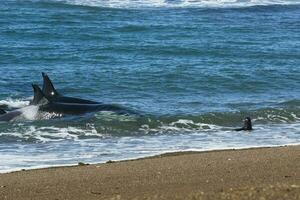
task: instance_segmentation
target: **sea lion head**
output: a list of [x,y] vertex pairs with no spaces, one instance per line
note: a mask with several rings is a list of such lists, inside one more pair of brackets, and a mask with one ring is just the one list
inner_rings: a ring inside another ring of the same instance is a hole
[[246,117],[244,120],[244,130],[252,130],[252,125],[251,118],[250,117]]

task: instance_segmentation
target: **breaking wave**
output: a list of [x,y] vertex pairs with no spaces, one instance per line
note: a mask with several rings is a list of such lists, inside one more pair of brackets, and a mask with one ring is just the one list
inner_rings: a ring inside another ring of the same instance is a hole
[[29,105],[30,101],[26,99],[17,99],[7,98],[9,99],[1,100],[0,101],[0,108],[5,108],[12,109],[21,108],[25,106]]
[[[75,5],[97,7],[120,8],[124,8],[128,9],[133,8],[158,8],[162,7],[171,8],[182,8],[189,7],[193,8],[202,7],[222,8],[231,7],[244,7],[257,6],[280,5],[289,5],[300,4],[300,0],[150,0],[152,1],[144,0],[54,0],[51,2]],[[44,2],[49,2],[47,1],[41,0]],[[37,0],[35,1],[41,1]]]
[[[224,112],[206,113],[195,115],[172,115],[156,116],[152,115],[134,116],[117,115],[110,112],[99,112],[95,114],[74,117],[58,118],[48,120],[16,121],[8,123],[0,123],[0,159],[4,162],[0,163],[0,173],[23,169],[37,168],[60,165],[71,165],[81,162],[105,162],[109,160],[118,160],[141,157],[159,154],[164,152],[190,150],[203,150],[268,146],[274,146],[290,144],[299,144],[300,123],[300,100],[293,100],[277,104],[273,107],[235,112]],[[233,128],[240,127],[245,116],[253,117],[254,130],[250,132],[234,132]],[[27,118],[33,117],[34,109],[30,105],[19,109],[28,109]],[[27,100],[16,100],[19,105],[26,105]],[[5,102],[14,106],[14,99]]]
[[[14,122],[0,124],[0,141],[3,142],[20,140],[30,142],[41,142],[65,140],[77,140],[95,138],[111,137],[132,136],[185,134],[203,133],[208,134],[223,131],[230,131],[235,128],[242,126],[242,121],[245,116],[249,116],[253,119],[254,127],[262,127],[272,125],[284,125],[299,124],[300,118],[300,101],[294,100],[281,103],[275,107],[271,107],[254,110],[241,111],[235,112],[222,112],[206,113],[195,115],[170,115],[156,116],[152,115],[134,116],[118,115],[111,112],[100,112],[83,116],[69,117],[62,118],[58,117],[50,120],[46,120],[48,115],[43,112],[43,117],[37,117],[37,107],[27,106],[21,109],[25,118],[33,121],[26,121],[18,120]],[[26,101],[15,100],[20,105],[27,105]],[[10,105],[15,105],[13,99],[6,102]]]

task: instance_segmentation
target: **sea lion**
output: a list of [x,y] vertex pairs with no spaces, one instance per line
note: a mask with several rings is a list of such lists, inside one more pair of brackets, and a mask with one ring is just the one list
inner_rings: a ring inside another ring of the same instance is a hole
[[234,129],[236,131],[248,131],[252,130],[252,125],[251,118],[250,117],[246,117],[244,120],[244,126],[242,128]]

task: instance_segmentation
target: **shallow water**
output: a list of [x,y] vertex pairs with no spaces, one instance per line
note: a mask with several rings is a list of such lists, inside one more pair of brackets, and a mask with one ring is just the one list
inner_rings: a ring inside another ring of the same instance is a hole
[[[190,150],[200,150],[293,144],[300,143],[300,37],[298,33],[300,28],[300,1],[275,0],[217,1],[170,1],[157,0],[149,1],[141,0],[137,1],[67,0],[39,0],[25,1],[11,0],[0,4],[0,104],[13,108],[21,108],[25,109],[23,116],[9,123],[0,123],[0,172],[22,169],[85,162],[103,162],[111,160],[140,157],[169,151]],[[69,96],[79,97],[101,102],[118,104],[139,112],[141,116],[124,116],[106,112],[93,113],[85,116],[47,119],[48,114],[41,119],[34,109],[24,108],[32,97],[31,82],[42,84],[41,71],[47,72],[60,92]],[[249,115],[253,120],[255,130],[251,132],[235,132],[230,129],[242,126],[242,119]]]

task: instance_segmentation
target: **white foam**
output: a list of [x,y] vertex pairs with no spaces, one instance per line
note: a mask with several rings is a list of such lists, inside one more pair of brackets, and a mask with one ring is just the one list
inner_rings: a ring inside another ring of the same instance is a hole
[[28,100],[20,99],[15,99],[9,98],[5,100],[0,100],[0,105],[6,105],[10,108],[21,108],[26,106],[29,105],[30,102]]
[[147,124],[142,125],[139,129],[139,131],[143,132],[144,134],[155,133],[159,134],[172,133],[177,133],[175,134],[182,133],[192,133],[207,132],[224,130],[224,127],[212,124],[202,123],[196,123],[192,120],[183,119],[179,119],[179,120],[167,124],[163,124],[159,126],[154,128],[149,128],[151,127]]
[[62,2],[73,5],[78,5],[98,7],[121,8],[145,8],[150,7],[148,8],[155,7],[246,7],[260,5],[281,5],[300,4],[300,0],[56,0],[54,1]]
[[[77,164],[79,162],[86,162],[90,163],[97,162],[104,162],[108,160],[120,160],[148,156],[166,152],[195,150],[196,151],[236,148],[242,148],[272,146],[278,146],[290,144],[299,144],[300,140],[299,137],[300,123],[288,124],[256,125],[254,130],[250,132],[241,132],[217,130],[213,130],[209,132],[204,132],[200,129],[188,134],[169,134],[136,136],[116,137],[93,137],[86,139],[79,138],[80,136],[95,135],[99,135],[93,124],[86,124],[86,126],[81,128],[75,127],[67,127],[63,128],[57,127],[38,127],[34,126],[26,127],[24,131],[19,130],[20,127],[25,128],[21,125],[15,129],[11,129],[11,133],[0,133],[0,136],[5,135],[11,135],[30,139],[35,138],[45,142],[36,144],[30,143],[19,143],[15,144],[9,143],[5,144],[5,148],[1,148],[0,159],[0,173],[18,170],[23,168],[27,169],[38,168],[49,166]],[[172,123],[190,124],[194,121],[182,119]],[[168,127],[171,123],[165,126],[175,131],[177,128]],[[143,128],[147,129],[150,125],[144,125]]]
[[88,124],[86,128],[73,127],[71,126],[63,128],[51,126],[45,127],[38,127],[33,125],[31,126],[23,126],[20,122],[19,124],[15,124],[14,128],[8,130],[8,131],[4,132],[0,132],[0,136],[12,136],[18,138],[21,140],[35,139],[38,143],[52,142],[61,141],[81,141],[80,137],[84,136],[86,139],[91,138],[101,138],[108,137],[106,134],[105,137],[102,133],[98,133],[93,124]]
[[38,106],[30,105],[32,106],[27,106],[20,109],[21,113],[22,111],[22,115],[25,119],[30,120],[35,120],[37,116],[39,108]]

